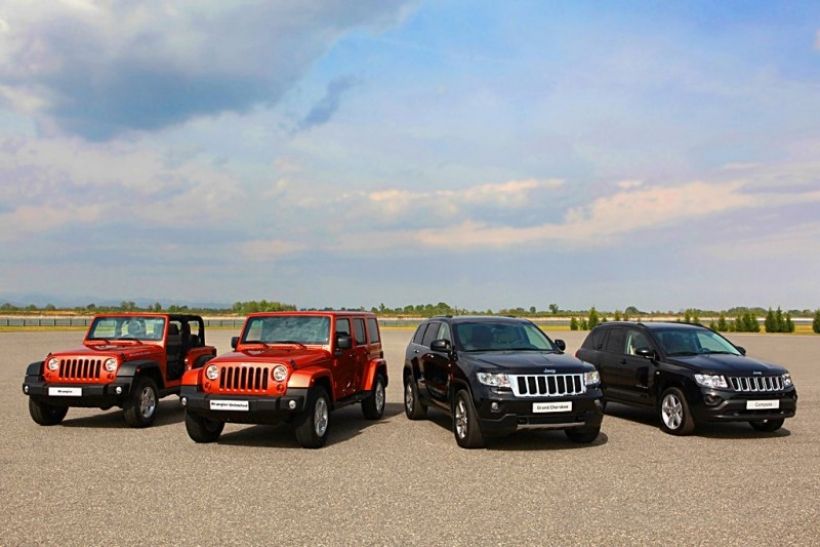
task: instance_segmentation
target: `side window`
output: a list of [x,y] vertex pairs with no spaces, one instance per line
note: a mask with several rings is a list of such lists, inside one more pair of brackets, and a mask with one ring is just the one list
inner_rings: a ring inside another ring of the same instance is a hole
[[605,336],[605,329],[597,328],[592,331],[584,342],[582,348],[594,350],[599,350],[603,349],[603,345]]
[[452,345],[452,339],[449,326],[445,323],[441,323],[441,325],[435,338],[433,339],[442,339],[450,341]]
[[439,330],[440,322],[433,322],[429,324],[422,341],[423,346],[430,347],[432,341],[435,340],[438,334]]
[[652,346],[647,336],[643,333],[634,329],[629,329],[626,333],[625,349],[623,353],[630,355],[636,355],[636,350],[640,348],[651,348]]
[[414,335],[413,339],[413,343],[418,344],[422,343],[424,333],[429,323],[422,323],[417,329]]
[[367,323],[368,336],[370,343],[380,343],[380,337],[377,320],[374,318],[368,318]]
[[356,345],[362,345],[366,344],[365,328],[365,324],[363,319],[354,319],[353,321],[355,337],[355,341]]
[[624,351],[625,335],[624,329],[620,328],[610,329],[610,333],[605,346],[605,351],[610,353],[623,354]]
[[349,319],[345,318],[337,318],[336,323],[336,333],[337,335],[341,334],[350,335],[351,332]]

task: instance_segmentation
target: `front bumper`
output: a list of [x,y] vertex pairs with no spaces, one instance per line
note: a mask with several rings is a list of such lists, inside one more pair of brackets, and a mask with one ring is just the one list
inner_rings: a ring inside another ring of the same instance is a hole
[[[696,422],[725,422],[775,420],[794,417],[796,413],[797,395],[796,391],[793,387],[789,390],[776,392],[738,392],[709,389],[701,389],[696,394],[695,400],[691,401],[691,409]],[[747,401],[778,401],[779,408],[752,410],[747,409]]]
[[[591,388],[583,395],[563,397],[515,397],[511,392],[500,392],[489,389],[483,390],[475,401],[481,430],[485,436],[500,436],[524,429],[548,429],[599,428],[603,418],[603,410],[601,402],[602,393],[599,387]],[[533,403],[566,403],[571,401],[571,411],[537,413],[533,411]]]
[[[113,382],[108,384],[50,383],[45,383],[42,378],[38,377],[27,376],[22,386],[23,393],[38,401],[54,406],[101,408],[117,406],[121,407],[130,391],[131,385],[130,379],[117,379]],[[78,395],[57,395],[57,393],[76,393],[76,389],[80,390]]]
[[[289,388],[283,396],[227,395],[201,392],[196,386],[182,386],[180,396],[183,405],[189,413],[207,418],[213,421],[252,424],[273,424],[290,421],[292,417],[304,411],[307,404],[308,389]],[[211,408],[211,401],[239,403],[247,402],[248,410],[217,410]]]

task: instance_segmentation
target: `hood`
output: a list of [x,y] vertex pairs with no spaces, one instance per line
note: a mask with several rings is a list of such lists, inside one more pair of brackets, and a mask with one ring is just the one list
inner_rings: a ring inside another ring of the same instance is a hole
[[314,365],[327,362],[331,356],[329,351],[319,348],[283,348],[269,348],[235,351],[220,356],[210,361],[209,364],[234,363],[254,363],[265,364],[286,362],[298,368]]
[[773,375],[786,373],[786,369],[780,366],[765,363],[756,359],[748,357],[722,354],[703,354],[705,355],[682,356],[669,357],[665,360],[670,363],[685,367],[697,372],[715,373],[733,376],[745,376],[758,372],[764,375]]
[[85,346],[74,349],[52,352],[51,355],[55,357],[68,357],[91,358],[109,357],[122,356],[126,361],[146,358],[164,352],[162,347],[152,344],[113,344],[105,344]]
[[491,352],[461,352],[458,356],[478,368],[490,368],[494,367],[515,374],[544,374],[546,369],[560,373],[590,371],[595,368],[567,353],[560,354],[534,351],[512,351],[508,352],[495,351]]

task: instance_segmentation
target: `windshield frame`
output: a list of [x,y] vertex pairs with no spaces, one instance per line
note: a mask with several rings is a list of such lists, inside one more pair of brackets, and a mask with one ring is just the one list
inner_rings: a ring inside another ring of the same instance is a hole
[[[330,315],[313,315],[291,314],[284,314],[282,315],[264,315],[248,317],[239,340],[239,344],[246,345],[261,344],[267,346],[284,345],[323,346],[329,346],[331,342],[331,329],[332,323]],[[325,322],[325,332],[326,338],[323,340],[307,340],[292,336],[280,339],[273,339],[267,340],[261,335],[257,338],[251,339],[247,339],[255,322],[263,322],[260,331],[264,331],[264,322],[274,320],[292,320],[294,319],[320,321]]]
[[[141,342],[162,343],[165,338],[168,322],[166,316],[147,315],[113,315],[95,316],[89,327],[84,341],[129,342],[137,341]],[[147,329],[145,330],[146,335],[138,337],[133,336],[130,332],[127,336],[123,332],[123,327],[132,320],[141,320],[144,322],[160,322],[159,337],[153,336],[147,336]],[[109,336],[101,336],[94,332],[102,321],[116,320],[115,331],[115,335]],[[119,335],[116,334],[119,330]]]
[[[561,352],[553,340],[536,324],[527,320],[518,320],[500,319],[496,321],[485,319],[478,320],[465,320],[452,323],[452,331],[451,335],[453,339],[455,350],[470,353],[493,352],[528,351],[555,353]],[[502,328],[519,327],[525,329],[525,335],[528,328],[531,332],[536,333],[542,337],[542,342],[545,342],[545,347],[534,347],[530,348],[518,347],[472,347],[471,344],[465,344],[466,332],[463,330],[469,325],[476,326],[484,326],[488,328]]]
[[[729,340],[721,334],[710,329],[680,327],[671,326],[660,328],[651,331],[655,342],[665,356],[672,357],[687,357],[705,355],[724,355],[743,356],[743,353]],[[674,351],[670,351],[664,343],[662,334],[673,332],[679,333],[685,336],[692,336],[697,344],[701,351],[692,351],[688,352]],[[717,344],[726,347],[727,351],[720,351],[704,350],[698,338],[699,334],[714,338],[719,343]]]

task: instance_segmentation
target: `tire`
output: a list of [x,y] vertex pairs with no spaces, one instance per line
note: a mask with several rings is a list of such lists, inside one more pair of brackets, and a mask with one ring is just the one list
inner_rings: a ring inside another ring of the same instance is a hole
[[311,389],[306,411],[297,418],[294,430],[298,443],[305,448],[319,448],[325,445],[329,429],[330,399],[324,387],[316,386]]
[[567,437],[572,441],[576,443],[588,444],[594,441],[598,436],[600,432],[600,426],[595,427],[584,427],[572,428],[564,430]]
[[484,439],[479,426],[476,409],[469,393],[466,389],[461,389],[456,394],[453,406],[453,432],[457,443],[460,447],[469,449],[476,448],[480,448],[484,446]]
[[377,373],[374,383],[373,393],[367,398],[362,401],[362,410],[365,418],[371,420],[379,420],[384,414],[386,397],[385,390],[385,379],[383,373]]
[[420,420],[425,418],[427,414],[427,408],[420,400],[417,386],[411,374],[406,374],[404,380],[404,408],[407,418],[411,420]]
[[156,383],[150,377],[139,377],[133,385],[124,406],[124,415],[126,423],[131,427],[138,428],[143,428],[152,425],[156,417],[156,412],[158,407],[159,399]]
[[774,420],[767,420],[755,421],[749,422],[752,428],[753,428],[757,431],[764,432],[772,432],[776,431],[782,427],[786,419],[776,419]]
[[29,398],[29,410],[33,421],[42,426],[47,426],[56,425],[62,422],[68,411],[68,406],[58,406],[52,405]]
[[185,423],[187,432],[190,438],[197,443],[208,443],[215,442],[220,436],[224,428],[224,422],[213,421],[201,416],[197,416],[186,411],[185,416]]
[[694,430],[696,425],[685,396],[681,390],[673,387],[664,391],[658,406],[658,413],[661,424],[661,428],[664,432],[675,435],[690,435]]

